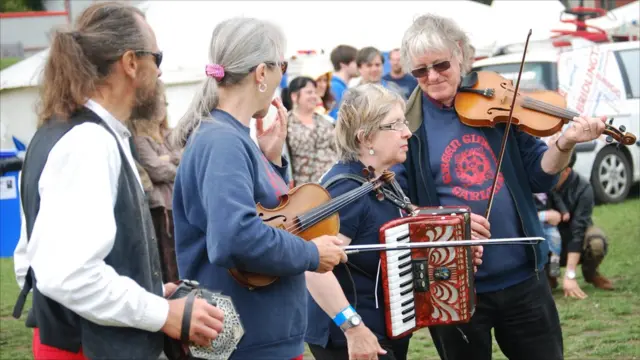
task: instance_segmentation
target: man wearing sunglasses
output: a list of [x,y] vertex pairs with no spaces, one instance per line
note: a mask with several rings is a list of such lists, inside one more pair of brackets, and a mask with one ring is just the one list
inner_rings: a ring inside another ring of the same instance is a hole
[[[575,144],[597,138],[604,130],[604,121],[594,118],[579,118],[550,146],[512,126],[496,188],[489,219],[484,218],[497,168],[497,161],[505,129],[503,125],[482,128],[465,126],[460,121],[454,107],[454,100],[463,76],[470,70],[474,51],[467,36],[452,20],[432,15],[418,17],[405,33],[401,49],[403,64],[418,80],[419,85],[408,100],[406,116],[412,132],[405,167],[409,197],[417,206],[466,205],[472,209],[472,239],[486,238],[543,237],[532,193],[549,192],[558,180],[558,174],[567,164]],[[430,329],[440,357],[451,360],[489,360],[492,355],[492,328],[500,348],[509,359],[563,360],[563,345],[558,313],[543,270],[548,257],[548,246],[544,242],[537,245],[484,246],[483,262],[475,275],[477,304],[474,315],[469,323]]]
[[27,295],[32,291],[33,305],[27,316],[26,325],[33,329],[33,355],[35,360],[66,359],[157,359],[163,351],[165,334],[173,339],[188,338],[206,347],[222,329],[223,312],[198,298],[191,305],[186,299],[170,300],[164,298],[178,287],[174,284],[163,284],[157,244],[148,205],[130,148],[130,134],[125,124],[130,118],[153,119],[157,110],[161,56],[153,31],[138,8],[114,2],[101,2],[90,6],[78,17],[75,31],[59,31],[54,34],[43,77],[39,126],[28,147],[21,177],[21,201],[24,211],[22,236],[14,254],[16,277],[22,288],[13,316],[20,317]]

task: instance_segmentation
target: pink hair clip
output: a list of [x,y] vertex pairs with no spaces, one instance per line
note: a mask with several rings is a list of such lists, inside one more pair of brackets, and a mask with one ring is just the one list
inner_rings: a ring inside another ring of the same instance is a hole
[[212,77],[214,78],[218,81],[222,80],[225,74],[224,72],[224,68],[220,65],[216,64],[207,64],[205,68],[205,72],[208,77]]

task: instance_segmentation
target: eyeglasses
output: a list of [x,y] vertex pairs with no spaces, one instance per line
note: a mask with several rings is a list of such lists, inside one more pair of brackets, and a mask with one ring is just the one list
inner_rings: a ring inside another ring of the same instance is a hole
[[158,67],[159,69],[163,58],[163,53],[161,52],[154,52],[143,50],[134,51],[136,55],[151,55],[154,57],[157,68]]
[[[265,61],[264,63],[269,66],[280,66],[283,76],[286,72],[288,67],[288,62],[286,61],[277,62],[269,61]],[[249,69],[249,73],[254,71],[257,69],[258,65],[255,65]]]
[[278,63],[270,61],[266,61],[265,64],[273,66],[275,66],[279,65],[281,69],[283,75],[287,73],[286,72],[288,68],[288,62],[286,61],[282,61]]
[[409,129],[409,124],[407,120],[405,119],[406,120],[401,120],[388,124],[380,125],[379,128],[381,130],[388,130],[401,131],[405,129],[405,128]]
[[412,75],[417,78],[428,76],[430,70],[432,69],[439,73],[448,70],[451,66],[451,65],[450,61],[443,61],[438,63],[418,68],[411,71]]

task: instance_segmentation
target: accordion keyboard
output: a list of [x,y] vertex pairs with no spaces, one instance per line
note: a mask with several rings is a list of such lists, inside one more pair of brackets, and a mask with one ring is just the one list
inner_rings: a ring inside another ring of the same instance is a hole
[[[387,270],[389,294],[389,308],[391,319],[391,325],[393,336],[397,335],[412,329],[416,326],[414,290],[414,280],[411,254],[411,250],[395,250],[387,252]],[[385,231],[386,241],[388,244],[401,243],[409,243],[410,241],[408,224],[404,224]]]

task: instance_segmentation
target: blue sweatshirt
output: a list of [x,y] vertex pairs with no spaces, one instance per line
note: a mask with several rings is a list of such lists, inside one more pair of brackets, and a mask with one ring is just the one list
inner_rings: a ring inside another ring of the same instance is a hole
[[[205,121],[191,137],[183,155],[175,181],[173,210],[177,261],[181,279],[197,280],[204,287],[212,291],[219,291],[231,297],[245,329],[245,334],[231,359],[291,359],[304,353],[303,338],[307,324],[305,271],[315,271],[319,264],[319,255],[316,246],[285,231],[268,226],[258,216],[256,209],[257,202],[266,208],[275,208],[279,203],[279,197],[287,192],[286,165],[283,158],[283,167],[277,167],[266,159],[257,145],[250,137],[250,129],[225,112],[213,110],[214,121]],[[276,282],[265,288],[250,290],[238,283],[227,271],[232,268],[280,277]]]

